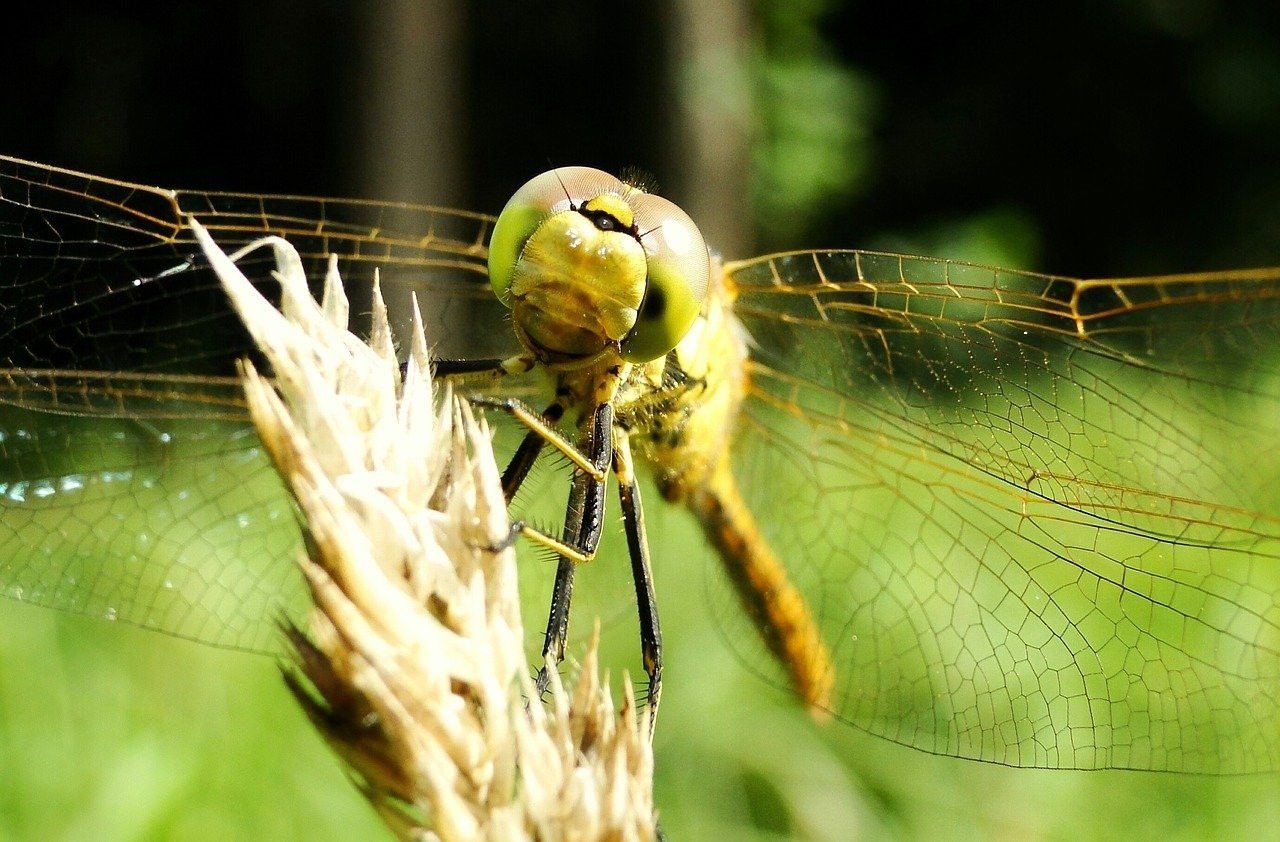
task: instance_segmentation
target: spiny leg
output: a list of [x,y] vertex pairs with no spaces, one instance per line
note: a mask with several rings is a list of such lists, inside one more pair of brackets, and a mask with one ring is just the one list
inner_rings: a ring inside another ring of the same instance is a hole
[[[487,378],[496,379],[507,375],[528,372],[535,364],[532,358],[519,355],[505,358],[469,359],[454,360],[438,359],[431,360],[435,376],[458,382]],[[501,476],[505,502],[510,503],[515,494],[528,475],[546,440],[538,429],[531,428]],[[556,399],[540,416],[543,428],[552,428],[563,416],[565,408],[561,395],[557,395]],[[481,405],[501,404],[505,402],[476,397],[472,402]],[[402,376],[407,369],[407,362],[401,365]]]
[[603,469],[593,463],[587,451],[581,446],[576,447],[548,422],[546,418],[533,410],[525,403],[513,398],[490,398],[481,396],[472,398],[471,402],[476,405],[503,411],[541,438],[543,442],[559,451],[579,469],[596,479],[603,480],[607,468]]
[[539,694],[545,693],[549,682],[548,661],[558,664],[563,661],[567,639],[574,572],[578,562],[592,558],[598,547],[603,528],[606,483],[603,477],[612,460],[613,407],[604,402],[596,407],[582,427],[579,441],[582,451],[602,476],[597,478],[585,472],[576,472],[566,512],[564,538],[560,544],[573,553],[560,552],[542,652],[543,664],[539,669],[536,684]]
[[[546,442],[540,431],[531,429],[526,434],[516,452],[507,465],[501,477],[504,499],[509,505],[525,480],[541,452]],[[558,398],[541,414],[547,425],[553,425],[559,422],[566,409]]]
[[[613,461],[613,407],[606,401],[591,411],[589,423],[583,424],[578,448],[562,437],[554,427],[564,414],[564,395],[559,395],[541,416],[516,399],[473,399],[473,403],[505,411],[530,429],[504,471],[502,481],[505,500],[509,503],[525,479],[544,446],[550,443],[578,467],[567,505],[563,537],[560,541],[523,523],[513,524],[510,541],[521,535],[558,552],[559,559],[543,645],[543,662],[535,682],[540,695],[546,691],[549,682],[548,659],[560,664],[565,656],[575,566],[594,557],[602,534],[606,491],[606,472]],[[520,356],[501,360],[461,361],[436,361],[436,374],[443,377],[462,378],[481,376],[497,377],[528,370],[527,361]],[[647,670],[651,660],[647,652],[654,651],[660,666],[660,635],[655,648],[643,643]],[[648,616],[642,606],[642,628],[650,627]],[[654,604],[650,585],[646,605]],[[650,670],[651,688],[655,687],[655,674]],[[656,631],[656,611],[652,623]]]
[[[509,410],[517,407],[516,418],[530,427],[530,432],[570,456],[577,469],[574,482],[587,482],[587,492],[583,502],[585,519],[579,528],[565,530],[561,539],[523,521],[514,521],[506,538],[490,549],[497,550],[509,547],[522,537],[576,563],[585,563],[593,560],[602,533],[605,487],[612,450],[610,434],[614,416],[611,403],[601,403],[583,418],[587,419],[580,424],[580,438],[577,446],[570,443],[525,405],[516,400],[498,400],[479,404]],[[514,480],[520,469],[519,465],[508,465]],[[526,435],[530,450],[536,447]]]
[[[540,416],[536,414],[520,401],[477,397],[471,399],[472,404],[497,408],[509,413],[529,429],[521,444],[503,472],[502,483],[505,501],[509,503],[527,477],[542,449],[549,441],[563,450],[567,448],[572,451],[571,458],[577,453],[554,429],[565,413],[564,395],[558,393],[555,399]],[[513,357],[470,360],[432,360],[435,376],[457,381],[463,381],[481,378],[499,378],[507,375],[528,372],[535,364],[531,358],[517,355]],[[408,366],[406,362],[402,367],[402,372]]]
[[[537,687],[539,695],[545,693],[549,677],[545,665],[547,654],[553,643],[551,636],[553,628],[567,629],[569,607],[571,602],[574,573],[577,562],[571,558],[561,555],[558,562],[543,652],[543,665],[538,670]],[[502,484],[505,501],[509,504],[527,477],[546,442],[540,427],[527,432],[515,454],[509,462],[502,475]],[[566,512],[563,540],[570,543],[581,529],[587,483],[574,481]],[[542,415],[547,425],[553,425],[563,417],[565,410],[561,397],[557,398]],[[556,664],[563,659],[564,641],[560,640],[556,656]],[[519,534],[518,529],[513,529],[511,540]]]
[[650,707],[649,727],[652,738],[661,693],[662,653],[661,633],[642,503],[627,436],[623,433],[614,446],[613,465],[619,484],[619,496],[628,546],[637,601],[642,659],[649,683],[647,696]]

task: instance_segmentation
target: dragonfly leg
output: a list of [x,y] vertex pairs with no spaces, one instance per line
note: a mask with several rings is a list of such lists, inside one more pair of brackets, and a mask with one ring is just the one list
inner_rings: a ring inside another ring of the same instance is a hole
[[[540,415],[522,402],[514,399],[472,398],[474,404],[504,411],[529,429],[503,473],[502,482],[505,499],[509,502],[525,479],[543,448],[549,444],[569,458],[577,468],[565,518],[564,530],[560,539],[520,521],[513,523],[508,539],[492,549],[503,549],[521,537],[557,552],[559,559],[543,645],[544,665],[539,669],[536,684],[539,695],[545,692],[549,679],[546,662],[560,663],[564,657],[576,564],[590,562],[598,548],[603,529],[607,470],[612,462],[614,414],[611,403],[601,403],[593,410],[576,446],[559,433],[554,427],[566,411],[560,395]],[[467,365],[454,369],[437,368],[437,373],[449,376],[477,371]]]
[[[505,500],[509,504],[525,480],[541,452],[546,442],[540,431],[531,429],[526,434],[516,452],[504,470],[501,480]],[[541,415],[547,427],[554,426],[563,416],[566,407],[557,398]]]
[[567,458],[582,472],[597,480],[603,480],[606,474],[608,459],[603,468],[596,464],[585,448],[576,446],[562,435],[542,416],[521,401],[511,398],[492,398],[480,396],[469,399],[473,404],[506,412],[518,422],[540,437],[543,441],[562,453]]
[[[454,360],[432,359],[431,364],[435,376],[456,380],[462,380],[476,378],[496,378],[512,374],[520,374],[530,371],[536,364],[532,357],[517,355],[506,358],[493,358]],[[407,368],[407,362],[401,365],[402,376]]]
[[536,684],[539,694],[544,693],[549,683],[548,663],[558,664],[564,659],[575,566],[594,557],[603,529],[606,485],[604,471],[612,464],[614,414],[612,404],[602,403],[591,412],[580,436],[581,451],[588,455],[592,467],[597,469],[598,477],[584,471],[576,472],[566,512],[563,540],[557,541],[544,533],[521,524],[521,534],[553,549],[560,555],[542,650],[544,662],[538,673]]
[[[438,377],[463,381],[480,377],[498,378],[509,374],[522,373],[531,369],[535,363],[530,357],[516,357],[467,360],[432,360],[434,374]],[[538,430],[531,429],[503,473],[502,484],[505,501],[509,503],[527,476],[542,449],[545,439]],[[560,420],[565,410],[562,400],[558,398],[542,415],[545,427],[551,428]],[[483,405],[491,405],[481,397],[471,401]],[[402,376],[407,369],[407,362],[401,365]]]
[[662,641],[642,504],[628,439],[625,434],[621,434],[614,447],[613,465],[619,484],[619,496],[628,546],[637,601],[642,659],[648,678],[647,700],[650,706],[649,730],[652,738],[661,692],[662,655]]
[[551,603],[546,626],[542,651],[543,661],[537,672],[535,685],[539,698],[544,697],[549,686],[551,666],[560,664],[564,658],[576,562],[561,556],[558,562]]

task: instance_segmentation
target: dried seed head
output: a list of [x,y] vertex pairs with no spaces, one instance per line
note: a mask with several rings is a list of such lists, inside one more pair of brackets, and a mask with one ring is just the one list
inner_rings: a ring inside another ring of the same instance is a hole
[[[375,277],[373,338],[366,344],[347,330],[348,304],[332,261],[321,302],[313,300],[300,256],[287,242],[273,236],[228,257],[196,222],[191,223],[234,305],[275,371],[270,382],[244,363],[245,386],[255,425],[302,513],[305,549],[297,559],[314,601],[309,634],[286,628],[297,662],[285,679],[312,721],[351,768],[362,791],[398,836],[417,839],[645,839],[653,837],[652,760],[645,717],[634,707],[629,683],[619,712],[598,676],[593,642],[573,691],[565,690],[554,671],[547,706],[526,703],[534,694],[524,653],[514,552],[488,552],[509,529],[488,430],[464,402],[434,391],[416,301],[408,364],[402,377]],[[274,250],[283,297],[279,311],[261,295],[234,264],[243,253],[260,247]]]

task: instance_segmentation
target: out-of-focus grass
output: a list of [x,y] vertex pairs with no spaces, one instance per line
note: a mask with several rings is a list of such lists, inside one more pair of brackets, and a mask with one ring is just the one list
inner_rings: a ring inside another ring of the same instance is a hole
[[271,659],[215,650],[138,629],[4,601],[0,615],[0,837],[15,839],[242,839],[339,838],[374,834],[376,819],[343,778],[340,767],[295,708]]

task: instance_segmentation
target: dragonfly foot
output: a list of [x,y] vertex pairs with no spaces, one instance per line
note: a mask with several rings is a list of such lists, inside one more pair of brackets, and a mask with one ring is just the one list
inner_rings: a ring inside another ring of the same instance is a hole
[[490,553],[500,553],[514,546],[517,541],[525,531],[527,525],[522,521],[513,521],[510,526],[508,534],[498,541],[488,545],[481,545],[482,549]]

